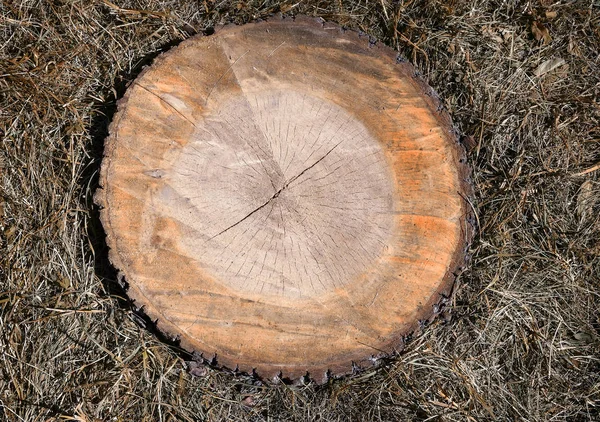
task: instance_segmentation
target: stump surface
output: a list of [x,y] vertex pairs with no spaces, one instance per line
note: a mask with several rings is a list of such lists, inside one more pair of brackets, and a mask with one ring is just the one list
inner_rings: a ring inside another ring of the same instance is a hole
[[451,287],[454,272],[461,266],[470,235],[465,198],[469,193],[463,156],[446,113],[441,111],[434,93],[414,76],[414,68],[397,60],[391,48],[371,44],[368,38],[313,19],[299,18],[293,21],[284,19],[220,29],[214,35],[194,37],[161,56],[130,85],[111,126],[101,173],[101,189],[97,196],[113,264],[125,274],[131,296],[164,331],[180,338],[182,346],[226,366],[246,371],[254,369],[263,377],[298,377],[308,373],[320,381],[326,372],[343,373],[372,356],[390,352],[423,320],[433,316],[433,307]]

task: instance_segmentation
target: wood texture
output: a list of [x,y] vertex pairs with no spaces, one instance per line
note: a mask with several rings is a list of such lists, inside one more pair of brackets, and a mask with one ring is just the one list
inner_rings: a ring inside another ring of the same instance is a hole
[[184,348],[200,352],[224,366],[257,373],[265,378],[311,376],[321,382],[326,372],[347,373],[354,363],[368,362],[370,357],[392,352],[404,336],[433,315],[433,307],[451,287],[454,272],[462,265],[470,234],[465,197],[469,195],[466,166],[447,114],[442,111],[436,96],[392,50],[339,27],[308,18],[276,19],[265,22],[221,28],[213,35],[192,38],[161,56],[131,84],[110,127],[97,197],[113,264],[125,274],[130,295],[165,332],[178,336]]

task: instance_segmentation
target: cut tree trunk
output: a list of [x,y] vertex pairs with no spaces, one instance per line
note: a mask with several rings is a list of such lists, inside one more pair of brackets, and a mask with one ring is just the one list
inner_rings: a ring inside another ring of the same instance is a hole
[[307,374],[322,382],[328,370],[337,375],[398,348],[403,338],[434,314],[434,307],[450,290],[456,273],[463,263],[470,236],[467,168],[449,118],[431,89],[416,77],[414,69],[389,48],[370,42],[369,38],[311,18],[277,19],[266,22],[224,27],[211,36],[196,36],[161,56],[134,81],[121,101],[107,140],[98,198],[112,263],[126,276],[130,295],[163,331],[179,338],[181,346],[223,366],[256,373],[265,378],[295,378]]

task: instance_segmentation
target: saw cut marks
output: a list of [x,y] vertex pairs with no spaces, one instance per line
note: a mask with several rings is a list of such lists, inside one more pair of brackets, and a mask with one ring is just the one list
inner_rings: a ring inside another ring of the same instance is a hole
[[120,103],[106,143],[98,201],[113,264],[127,277],[129,294],[164,331],[179,338],[183,347],[227,367],[256,372],[265,378],[311,376],[321,382],[327,372],[348,373],[354,362],[368,362],[371,356],[392,352],[403,336],[418,327],[419,321],[431,317],[441,294],[448,294],[470,238],[465,199],[470,193],[462,152],[432,90],[414,77],[412,66],[397,61],[394,51],[349,31],[307,17],[225,27],[210,36],[194,37],[160,57],[136,79]]

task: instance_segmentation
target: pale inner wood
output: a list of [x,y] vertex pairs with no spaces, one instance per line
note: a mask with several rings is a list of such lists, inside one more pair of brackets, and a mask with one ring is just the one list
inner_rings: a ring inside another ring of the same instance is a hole
[[287,90],[248,92],[231,99],[196,124],[197,131],[176,160],[168,182],[157,194],[155,201],[162,212],[183,223],[189,233],[176,239],[182,252],[196,260],[206,273],[235,290],[290,297],[315,296],[345,285],[366,272],[384,251],[394,230],[394,190],[391,173],[380,145],[356,118],[332,102],[314,95]]

